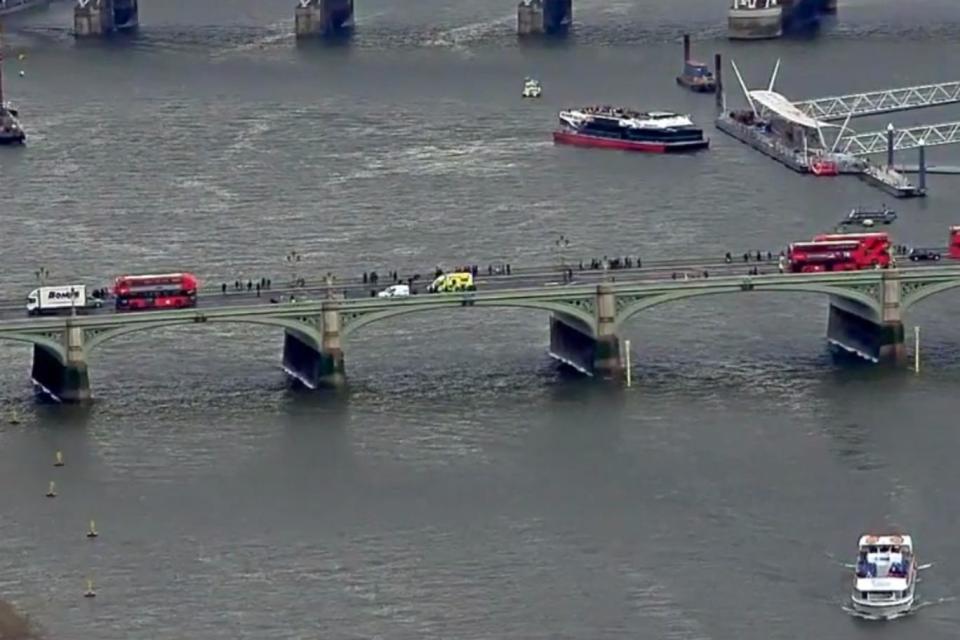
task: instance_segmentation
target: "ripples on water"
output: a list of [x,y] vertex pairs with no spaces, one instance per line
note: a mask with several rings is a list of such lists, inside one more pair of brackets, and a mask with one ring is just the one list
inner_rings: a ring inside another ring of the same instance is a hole
[[[953,298],[933,299],[910,314],[924,329],[924,374],[888,373],[837,366],[823,347],[824,300],[801,295],[720,297],[658,307],[628,322],[636,384],[626,391],[561,375],[546,355],[546,316],[537,312],[476,310],[407,317],[366,328],[347,345],[348,393],[291,393],[278,366],[279,336],[265,329],[228,326],[130,335],[102,347],[90,362],[96,401],[88,411],[31,402],[28,348],[0,343],[0,416],[15,408],[24,424],[0,424],[0,590],[61,638],[667,638],[865,638],[835,606],[849,589],[849,575],[823,557],[846,557],[858,533],[869,528],[908,528],[939,567],[924,583],[925,598],[946,598],[956,592],[955,391],[960,381]],[[31,146],[0,158],[9,200],[3,216],[3,298],[21,298],[38,263],[92,283],[129,269],[191,268],[207,281],[286,274],[281,257],[298,248],[314,272],[432,268],[437,261],[547,263],[556,234],[573,237],[577,256],[625,253],[662,256],[766,248],[824,229],[849,207],[881,198],[859,182],[805,180],[716,135],[709,155],[651,158],[554,148],[548,135],[557,107],[597,99],[681,109],[708,123],[713,102],[673,87],[679,34],[695,32],[698,50],[736,55],[750,78],[764,77],[774,56],[785,57],[780,84],[792,96],[946,79],[941,62],[956,58],[960,16],[953,3],[847,2],[819,37],[740,46],[724,41],[724,2],[575,2],[576,32],[564,43],[524,45],[513,36],[514,6],[357,0],[359,29],[348,43],[293,47],[290,1],[217,3],[143,0],[143,29],[136,38],[75,48],[69,32],[69,3],[11,26],[12,47],[26,53],[26,78],[10,77],[10,91],[28,115]],[[898,238],[918,244],[942,237],[960,205],[953,182],[935,176],[927,202],[899,202]],[[947,605],[897,623],[896,629],[928,638],[956,638],[957,614]],[[542,103],[518,105],[519,79],[539,75],[547,90]],[[93,603],[80,597],[86,575],[94,575],[100,594]],[[82,538],[91,517],[102,533],[94,544]],[[56,501],[41,497],[51,477],[59,483]],[[930,150],[939,161],[956,164],[955,151]],[[54,451],[63,450],[68,466],[52,469]]]

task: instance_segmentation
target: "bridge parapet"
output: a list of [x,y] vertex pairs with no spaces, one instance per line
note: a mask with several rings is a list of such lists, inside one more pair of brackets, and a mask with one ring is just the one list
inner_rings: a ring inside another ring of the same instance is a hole
[[960,286],[960,266],[937,267],[812,274],[774,274],[750,276],[717,276],[687,280],[641,280],[595,284],[574,284],[429,295],[422,294],[401,298],[328,299],[315,301],[116,314],[101,313],[67,318],[28,318],[0,321],[0,338],[34,345],[33,379],[63,400],[80,402],[90,399],[86,360],[95,349],[114,338],[133,333],[172,327],[234,322],[276,327],[284,330],[284,369],[309,388],[344,382],[344,343],[350,335],[369,324],[408,314],[458,308],[491,307],[524,308],[551,312],[551,355],[587,373],[616,378],[621,369],[618,334],[624,322],[640,312],[671,301],[727,293],[790,292],[826,294],[829,301],[828,339],[834,344],[876,362],[903,360],[903,315],[909,307],[928,297]]

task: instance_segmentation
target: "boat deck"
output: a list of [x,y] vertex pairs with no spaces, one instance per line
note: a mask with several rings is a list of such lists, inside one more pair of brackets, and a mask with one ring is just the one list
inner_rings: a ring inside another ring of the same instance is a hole
[[[720,115],[715,122],[715,126],[721,131],[746,144],[795,171],[799,173],[812,173],[810,165],[805,154],[782,143],[776,136],[768,134],[759,126],[751,126],[738,121],[726,115]],[[869,184],[873,185],[898,198],[922,197],[926,195],[925,190],[914,185],[901,173],[893,169],[875,166],[858,160],[847,162],[838,162],[839,174],[856,175]]]

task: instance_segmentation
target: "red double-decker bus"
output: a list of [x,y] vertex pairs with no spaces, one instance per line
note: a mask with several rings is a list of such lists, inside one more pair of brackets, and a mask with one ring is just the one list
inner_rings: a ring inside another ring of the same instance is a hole
[[949,227],[949,237],[948,254],[951,259],[960,259],[960,226],[955,225]]
[[114,288],[117,311],[128,311],[158,309],[171,309],[193,307],[197,305],[198,280],[192,273],[174,273],[170,274],[132,275],[116,277]]
[[814,237],[813,241],[791,244],[788,254],[791,272],[845,271],[875,268],[888,268],[892,262],[890,251],[891,243],[887,233],[864,233],[862,234],[821,234]]
[[791,272],[798,273],[804,273],[830,271],[844,271],[860,269],[856,255],[862,247],[858,241],[813,241],[811,242],[800,242],[789,245],[787,255]]
[[861,243],[867,266],[874,266],[874,260],[880,267],[887,267],[890,263],[890,251],[892,244],[888,234],[883,232],[872,232],[870,233],[832,234],[819,234],[812,239],[817,242],[826,241],[856,241]]

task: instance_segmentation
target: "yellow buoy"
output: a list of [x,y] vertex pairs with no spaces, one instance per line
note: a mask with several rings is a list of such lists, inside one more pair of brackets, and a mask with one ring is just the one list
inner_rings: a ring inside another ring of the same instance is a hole
[[87,589],[83,596],[86,598],[92,598],[96,596],[96,593],[94,589],[94,584],[92,579],[87,579]]
[[55,485],[55,481],[50,481],[48,491],[46,494],[46,497],[51,498],[56,497]]
[[86,535],[87,538],[94,538],[98,537],[98,532],[96,531],[95,522],[94,520],[90,520],[89,529]]
[[54,466],[56,467],[60,467],[64,466],[64,464],[63,455],[61,451],[57,451],[55,455],[55,461]]

